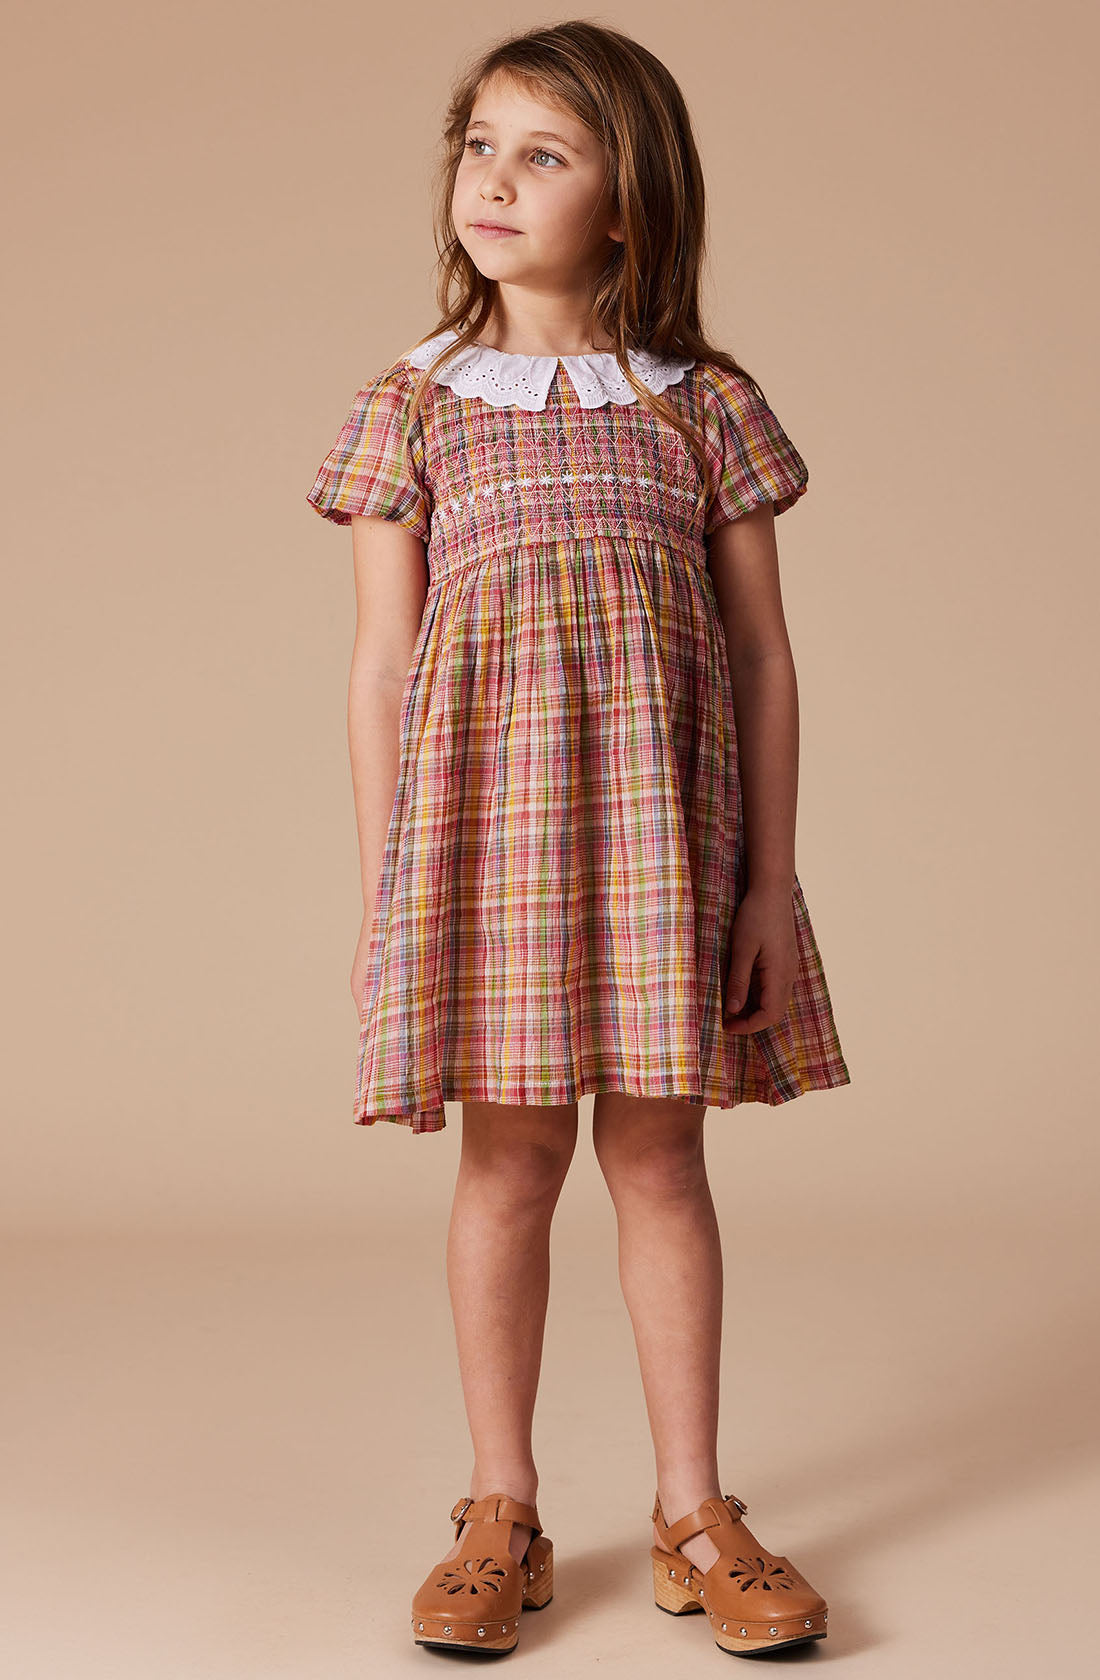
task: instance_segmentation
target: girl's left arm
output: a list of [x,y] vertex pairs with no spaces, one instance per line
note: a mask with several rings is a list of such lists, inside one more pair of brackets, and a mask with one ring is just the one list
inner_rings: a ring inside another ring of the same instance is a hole
[[711,531],[707,541],[707,562],[724,631],[730,673],[742,790],[747,886],[735,920],[733,949],[726,994],[728,1011],[734,1015],[748,1002],[749,976],[755,962],[760,982],[759,1006],[733,1029],[753,1031],[783,1018],[798,967],[792,901],[794,880],[799,738],[797,681],[782,605],[774,507],[769,501]]

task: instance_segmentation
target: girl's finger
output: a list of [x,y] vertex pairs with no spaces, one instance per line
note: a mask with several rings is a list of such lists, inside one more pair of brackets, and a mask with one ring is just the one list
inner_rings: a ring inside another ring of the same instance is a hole
[[751,1000],[752,973],[757,951],[749,953],[737,953],[731,960],[730,969],[725,988],[724,1014],[731,1019]]
[[728,1031],[735,1032],[752,1032],[776,1025],[785,1017],[791,1001],[791,987],[782,1008],[776,1009],[768,1001],[769,984],[765,981],[759,1006],[752,1010],[746,1017],[725,1022]]

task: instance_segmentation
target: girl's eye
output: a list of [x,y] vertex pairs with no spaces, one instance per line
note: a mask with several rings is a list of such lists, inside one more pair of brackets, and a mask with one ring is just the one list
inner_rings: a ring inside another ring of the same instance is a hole
[[[475,149],[480,145],[489,143],[477,135],[466,139],[464,148],[472,150],[474,156],[481,156]],[[564,161],[556,155],[540,147],[532,155],[552,158],[556,164],[561,164],[564,168]]]

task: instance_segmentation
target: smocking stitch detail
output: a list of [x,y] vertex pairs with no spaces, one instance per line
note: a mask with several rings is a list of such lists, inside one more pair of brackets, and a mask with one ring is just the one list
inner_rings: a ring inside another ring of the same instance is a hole
[[435,504],[437,512],[452,512],[475,506],[479,498],[488,500],[515,489],[525,490],[540,485],[546,487],[579,483],[600,483],[608,485],[636,485],[644,489],[659,488],[663,494],[694,503],[694,494],[673,484],[646,476],[635,476],[611,473],[544,474],[513,479],[501,479],[457,496],[439,499]]

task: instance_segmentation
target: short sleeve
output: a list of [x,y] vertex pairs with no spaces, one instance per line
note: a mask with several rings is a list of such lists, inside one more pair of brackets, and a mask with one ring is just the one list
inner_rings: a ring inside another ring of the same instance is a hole
[[707,506],[704,528],[707,533],[770,501],[777,516],[795,504],[807,488],[808,468],[768,404],[749,381],[713,364],[707,371],[704,402],[709,461],[714,487]]
[[333,446],[319,468],[307,500],[318,513],[337,524],[349,525],[352,515],[377,516],[406,526],[428,543],[430,532],[431,499],[425,479],[423,436],[418,417],[405,438],[405,425],[411,387],[407,376],[399,366],[387,370],[358,391]]

